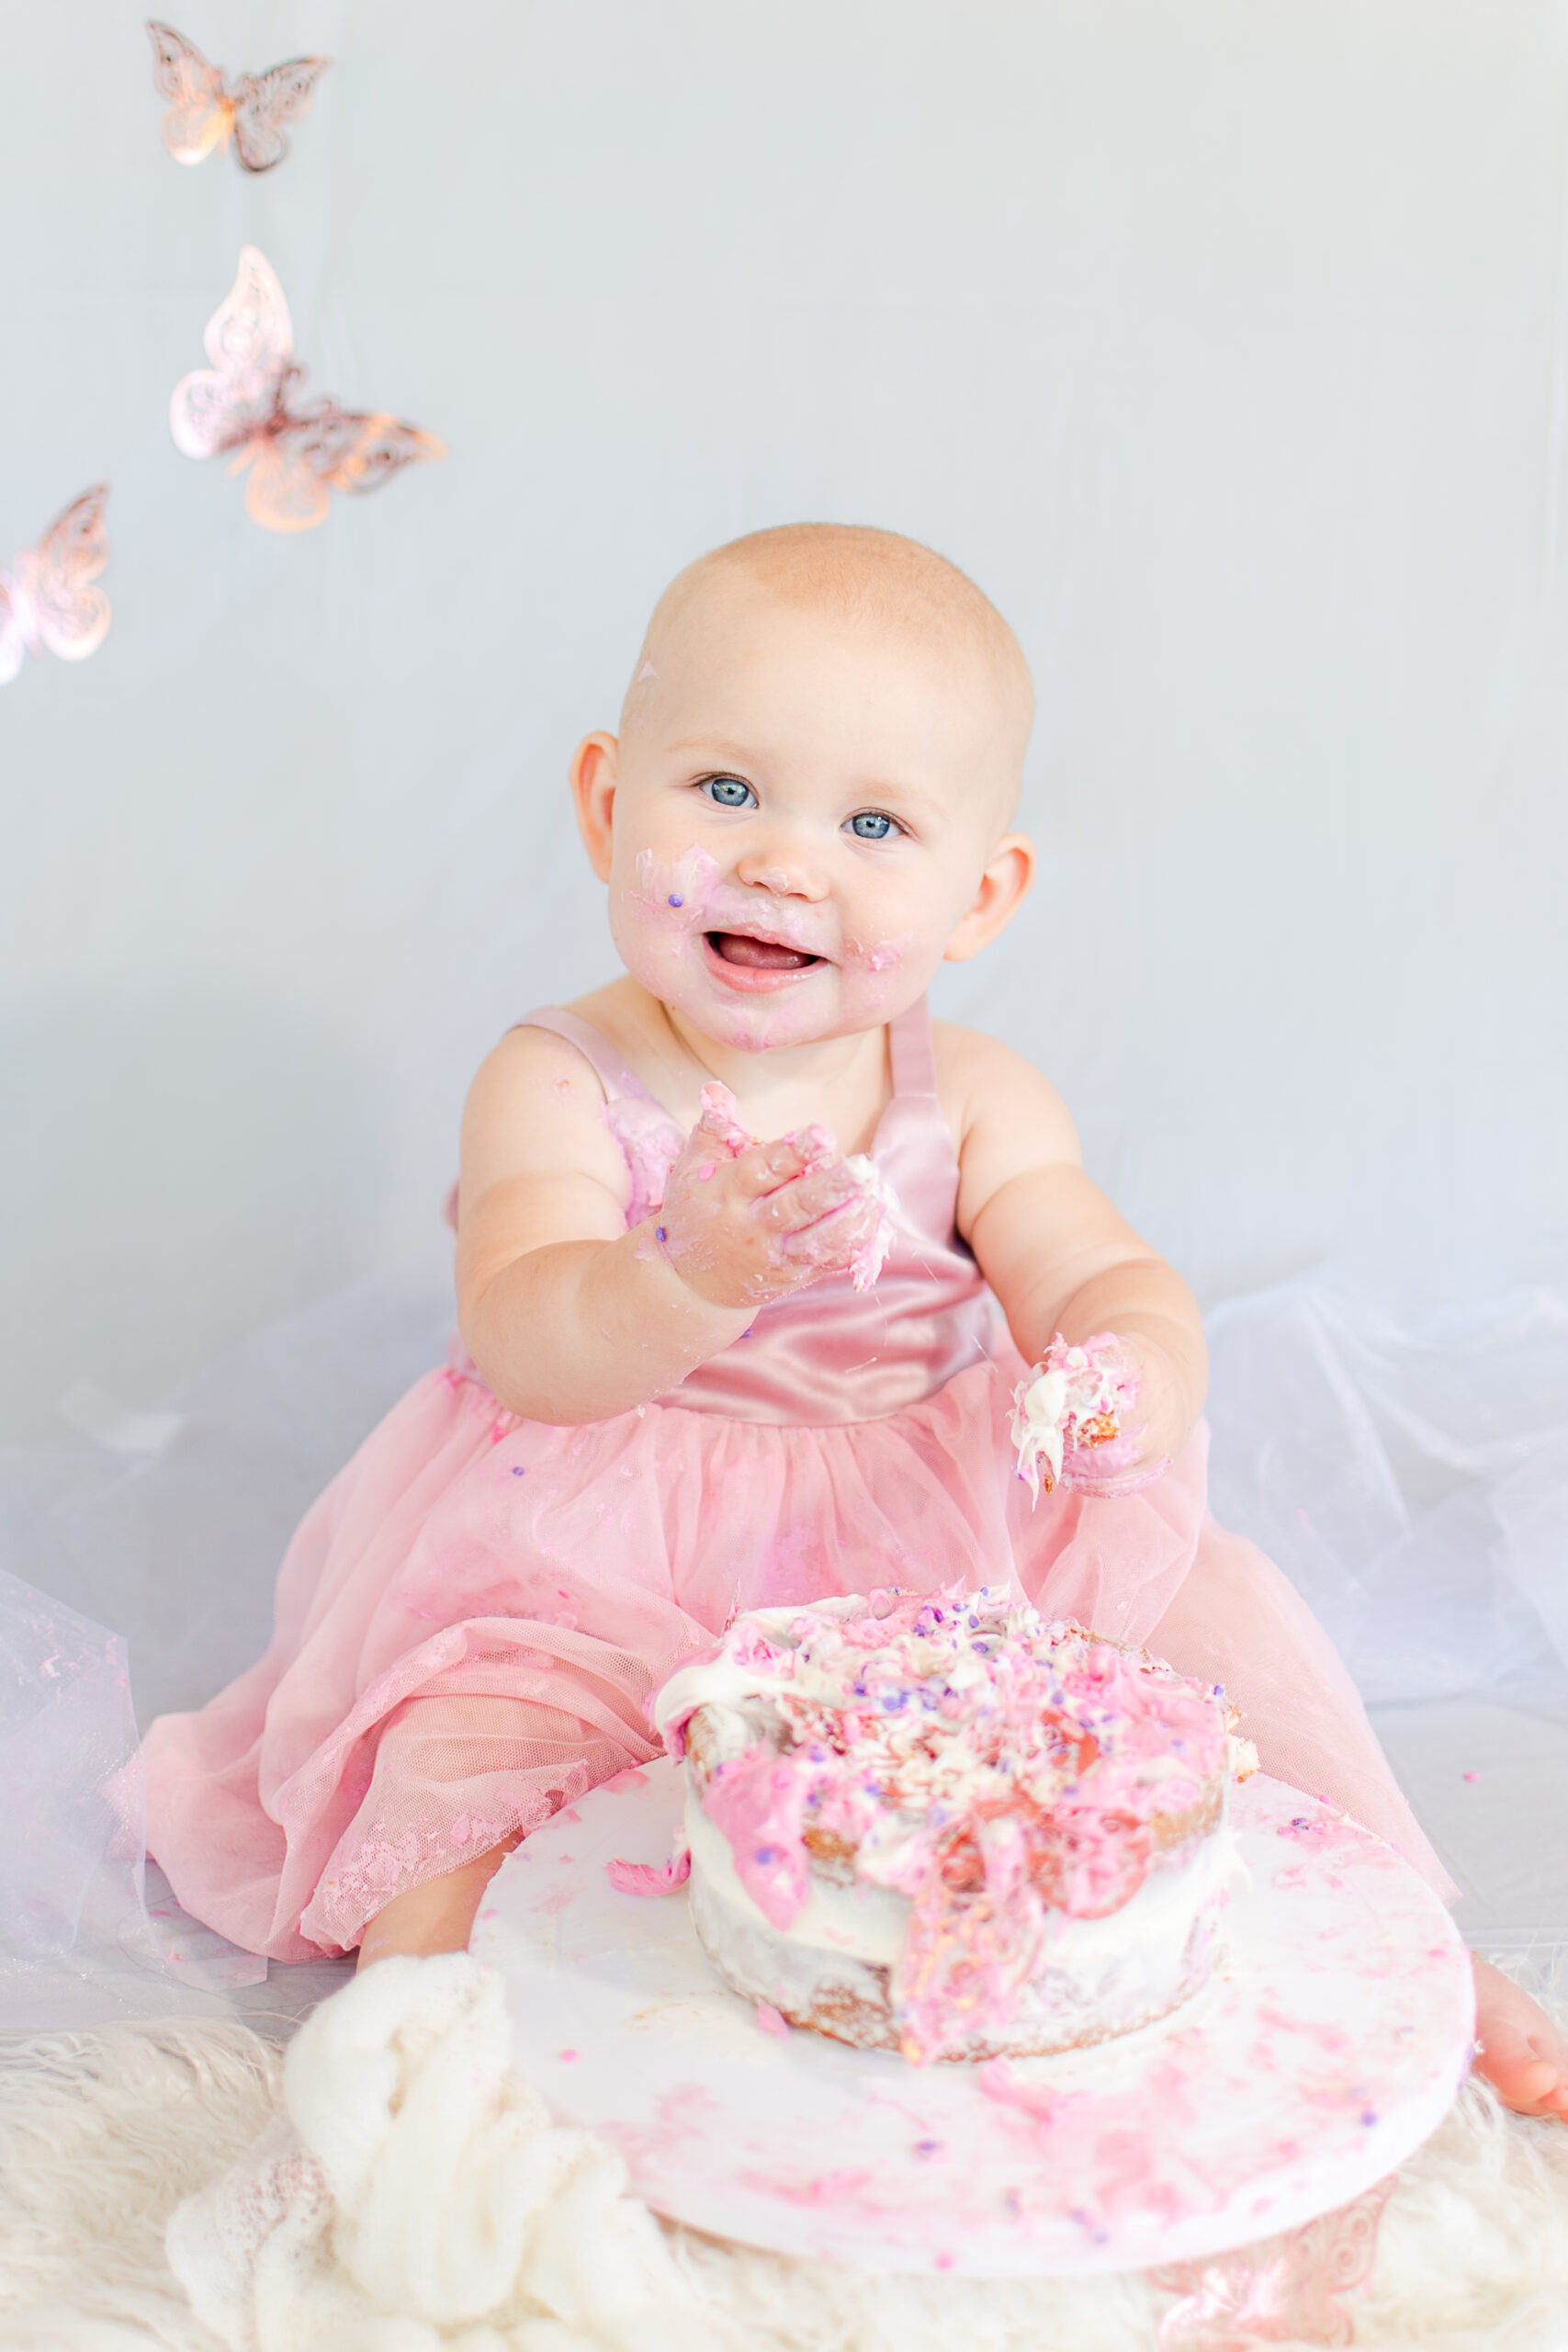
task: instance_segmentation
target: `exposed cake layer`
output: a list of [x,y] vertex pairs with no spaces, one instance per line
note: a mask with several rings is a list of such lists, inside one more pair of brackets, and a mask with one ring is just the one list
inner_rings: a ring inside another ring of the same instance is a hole
[[715,1963],[734,1985],[800,2022],[917,2058],[1017,2052],[1102,2038],[1168,2009],[1206,1968],[1212,1919],[1233,1866],[1223,1820],[1229,1773],[1228,1712],[1219,1692],[1073,1626],[1045,1623],[1012,1592],[990,1589],[923,1598],[886,1593],[752,1614],[733,1626],[712,1656],[680,1671],[660,1695],[657,1718],[673,1749],[687,1754],[694,1918]]
[[[1166,2016],[1205,1980],[1212,1963],[1218,1912],[1238,1868],[1229,1827],[1197,1842],[1173,1867],[1155,1869],[1122,1909],[1103,1918],[1074,1919],[1058,1913],[1008,2015],[995,2003],[954,2017],[940,2050],[927,2054],[968,2061],[1030,2055],[1100,2041]],[[724,1980],[745,1997],[767,2002],[791,2022],[863,2047],[905,2051],[908,2034],[897,2019],[893,1986],[910,1926],[911,1898],[860,1881],[840,1885],[814,1877],[807,1900],[787,1928],[772,1926],[741,1884],[728,1846],[688,1783],[685,1825],[691,1846],[690,1913],[703,1948]]]

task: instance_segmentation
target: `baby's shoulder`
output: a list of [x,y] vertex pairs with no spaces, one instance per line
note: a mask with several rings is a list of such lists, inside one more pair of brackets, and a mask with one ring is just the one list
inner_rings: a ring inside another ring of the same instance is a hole
[[938,1092],[963,1161],[976,1151],[1004,1148],[1009,1158],[1018,1155],[1023,1164],[1066,1160],[1077,1163],[1080,1154],[1074,1123],[1058,1091],[1026,1057],[994,1036],[956,1023],[934,1020],[931,1024]]
[[468,1091],[463,1124],[464,1191],[472,1198],[472,1188],[508,1178],[574,1170],[618,1194],[627,1183],[625,1159],[604,1118],[605,1090],[591,1061],[576,1046],[555,1031],[521,1023],[504,1033],[480,1064]]
[[480,1063],[470,1093],[501,1107],[521,1107],[529,1102],[547,1108],[551,1102],[596,1112],[604,1102],[604,1089],[595,1070],[580,1048],[558,1032],[522,1022],[504,1032]]

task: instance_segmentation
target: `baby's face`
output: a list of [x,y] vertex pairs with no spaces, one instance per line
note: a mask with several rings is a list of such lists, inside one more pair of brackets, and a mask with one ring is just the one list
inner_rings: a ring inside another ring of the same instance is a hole
[[919,998],[973,904],[1015,795],[1024,728],[1018,699],[976,651],[869,621],[852,622],[784,603],[743,581],[705,596],[657,650],[657,670],[634,686],[615,760],[606,864],[613,938],[629,972],[704,1035],[729,1046],[761,1051],[851,1034],[882,1023]]

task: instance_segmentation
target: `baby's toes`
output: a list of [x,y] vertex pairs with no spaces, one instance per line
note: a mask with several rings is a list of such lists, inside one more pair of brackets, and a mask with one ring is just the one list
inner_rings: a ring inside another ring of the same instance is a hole
[[1476,1994],[1476,2071],[1492,2083],[1506,2105],[1526,2115],[1554,2116],[1568,2122],[1568,2047],[1550,2017],[1531,1996],[1480,1955],[1472,1955]]
[[1559,2114],[1568,2120],[1568,2081],[1554,2056],[1534,2038],[1500,2020],[1488,2029],[1477,2049],[1476,2070],[1493,2084],[1503,2102],[1516,2112],[1530,2115]]

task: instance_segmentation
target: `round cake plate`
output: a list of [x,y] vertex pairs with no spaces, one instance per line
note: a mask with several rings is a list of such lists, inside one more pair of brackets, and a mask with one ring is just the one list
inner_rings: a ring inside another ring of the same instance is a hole
[[662,1863],[682,1809],[681,1768],[666,1759],[613,1779],[528,1838],[492,1881],[469,1950],[505,1976],[519,2068],[561,2120],[591,2127],[621,2147],[636,2193],[659,2212],[709,2233],[780,2252],[888,2271],[1058,2276],[1149,2267],[1202,2256],[1295,2227],[1355,2197],[1392,2171],[1437,2128],[1464,2076],[1473,2030],[1469,1956],[1437,1897],[1387,1845],[1320,1803],[1258,1774],[1234,1792],[1232,1817],[1251,1883],[1226,1911],[1222,1964],[1209,1984],[1166,2019],[1096,2047],[983,2068],[855,2050],[807,2030],[771,2031],[718,1978],[697,1943],[683,1891],[661,1899],[618,1894],[605,1873],[611,1860]]

